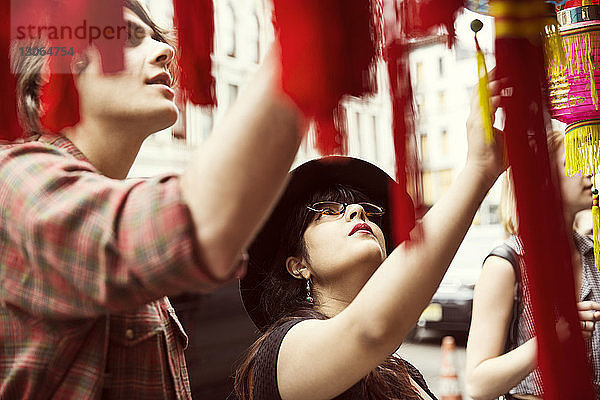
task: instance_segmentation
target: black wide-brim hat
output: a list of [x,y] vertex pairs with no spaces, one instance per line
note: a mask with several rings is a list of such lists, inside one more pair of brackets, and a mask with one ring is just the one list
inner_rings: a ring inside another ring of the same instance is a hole
[[[393,208],[390,203],[390,191],[396,183],[388,174],[378,167],[364,160],[341,156],[332,156],[308,161],[291,171],[287,187],[271,215],[249,248],[249,259],[247,273],[240,283],[240,292],[245,309],[259,330],[264,332],[275,321],[260,304],[265,289],[264,280],[274,268],[284,268],[284,262],[288,255],[282,254],[280,240],[291,212],[295,207],[299,199],[305,198],[308,193],[327,189],[336,184],[350,186],[362,192],[373,202],[383,207],[385,212],[380,226],[385,236],[388,251],[405,238],[399,238],[395,241],[392,235]],[[403,220],[409,223],[407,231],[414,226],[414,210],[412,201],[404,189],[395,192],[400,194],[395,201],[405,202],[399,209],[406,210],[407,214]]]

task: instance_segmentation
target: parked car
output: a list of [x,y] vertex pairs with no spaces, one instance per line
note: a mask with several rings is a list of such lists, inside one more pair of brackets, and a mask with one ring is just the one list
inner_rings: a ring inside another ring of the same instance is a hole
[[460,279],[450,278],[443,281],[433,297],[429,305],[422,313],[417,323],[417,329],[431,329],[450,334],[466,335],[470,326],[473,299],[474,283],[463,283]]
[[409,340],[419,338],[421,331],[425,330],[433,330],[443,334],[448,334],[459,337],[466,338],[470,327],[473,299],[474,287],[481,271],[482,262],[491,249],[502,242],[504,235],[501,225],[473,225],[469,231],[459,249],[440,285],[429,305],[422,313],[415,327],[409,336]]

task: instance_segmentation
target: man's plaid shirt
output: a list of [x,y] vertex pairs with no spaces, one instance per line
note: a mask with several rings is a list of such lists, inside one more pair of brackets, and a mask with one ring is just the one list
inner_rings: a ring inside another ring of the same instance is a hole
[[36,141],[0,147],[0,399],[89,399],[93,398],[128,399],[186,399],[191,397],[183,353],[187,338],[166,296],[186,290],[197,290],[215,283],[201,265],[189,209],[183,204],[177,175],[145,180],[114,180],[101,175],[76,147],[67,138],[42,136]]

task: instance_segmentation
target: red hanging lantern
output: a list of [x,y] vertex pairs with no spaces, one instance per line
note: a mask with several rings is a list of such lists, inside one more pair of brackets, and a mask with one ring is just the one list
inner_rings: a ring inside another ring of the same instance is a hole
[[196,1],[186,0],[174,0],[175,22],[178,38],[177,60],[179,80],[179,84],[184,98],[197,105],[216,105],[215,80],[212,74],[212,63],[211,56],[213,52],[214,20],[213,0],[200,0]]
[[322,154],[345,154],[347,149],[345,117],[339,103],[343,96],[348,95],[359,97],[376,92],[375,64],[381,30],[375,17],[377,2],[373,0],[333,0],[324,2],[320,0],[274,0],[274,22],[281,47],[282,77],[283,89],[307,116],[315,119],[317,131],[317,147]]

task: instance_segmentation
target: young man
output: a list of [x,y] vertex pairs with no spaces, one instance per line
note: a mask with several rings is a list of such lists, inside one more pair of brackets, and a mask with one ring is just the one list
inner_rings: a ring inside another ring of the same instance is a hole
[[166,176],[145,180],[124,180],[145,137],[174,123],[177,115],[169,70],[174,52],[138,3],[128,0],[124,9],[125,21],[136,30],[125,47],[125,70],[115,75],[102,75],[98,52],[91,50],[73,66],[80,102],[80,123],[58,135],[38,134],[40,65],[34,68],[34,58],[18,60],[19,76],[18,101],[24,124],[32,134],[30,142],[0,147],[0,399],[96,398],[187,399],[190,393],[183,352],[187,339],[166,296],[186,291],[210,290],[241,274],[239,257],[276,201],[299,144],[301,119],[294,105],[278,90],[277,56],[270,55],[248,87],[181,176]]

